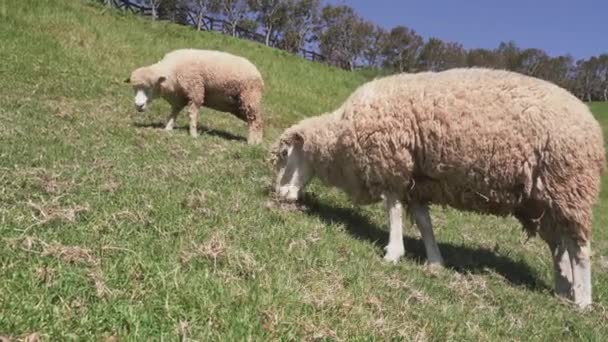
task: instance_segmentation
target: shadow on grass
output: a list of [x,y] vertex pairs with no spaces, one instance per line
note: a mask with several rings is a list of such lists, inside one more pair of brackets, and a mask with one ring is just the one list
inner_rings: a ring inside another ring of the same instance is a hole
[[[438,243],[441,252],[447,267],[461,273],[467,273],[480,274],[485,273],[485,269],[492,269],[513,284],[519,286],[524,286],[531,290],[542,292],[550,289],[542,280],[538,279],[534,272],[527,264],[499,255],[488,249],[478,249],[447,243]],[[343,223],[348,233],[356,238],[372,242],[383,249],[388,241],[388,232],[381,230],[366,217],[351,209],[332,206],[320,202],[316,197],[306,194],[302,200],[302,204],[306,206],[305,212],[310,215],[318,217],[327,223]],[[406,255],[422,265],[426,260],[426,254],[423,243],[420,239],[404,236]]]
[[[235,141],[247,141],[246,137],[239,136],[226,131],[214,129],[198,124],[198,130],[200,134],[205,134],[218,137],[226,140]],[[164,129],[165,124],[160,122],[152,123],[137,123],[133,123],[133,126],[140,128],[149,128]],[[177,126],[173,129],[180,130],[189,131],[189,126]]]

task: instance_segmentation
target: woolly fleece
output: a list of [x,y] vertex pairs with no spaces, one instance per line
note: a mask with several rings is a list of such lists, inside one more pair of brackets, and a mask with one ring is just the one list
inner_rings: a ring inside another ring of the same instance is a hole
[[261,100],[264,88],[263,78],[255,66],[245,58],[224,52],[210,50],[180,49],[168,53],[157,63],[139,68],[133,71],[129,79],[134,89],[144,88],[152,89],[154,93],[161,96],[171,104],[174,110],[173,117],[187,105],[191,119],[191,131],[198,118],[198,109],[203,106],[217,110],[231,113],[246,122],[249,127],[249,143],[261,143],[263,132],[263,123],[261,111]]
[[358,88],[333,115],[319,119],[308,119],[286,130],[280,138],[274,153],[286,144],[300,144],[316,175],[325,183],[343,189],[356,202],[363,204],[379,201],[383,192],[397,193],[407,203],[447,205],[458,209],[502,216],[515,215],[529,234],[539,233],[546,239],[564,234],[583,244],[590,240],[592,208],[599,194],[601,174],[605,167],[605,153],[601,128],[585,104],[563,89],[551,83],[512,72],[474,68],[390,76],[372,81]]

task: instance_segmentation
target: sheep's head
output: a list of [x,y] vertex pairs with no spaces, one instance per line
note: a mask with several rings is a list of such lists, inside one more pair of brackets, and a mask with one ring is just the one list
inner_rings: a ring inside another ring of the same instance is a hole
[[159,95],[162,83],[166,81],[167,77],[161,72],[150,66],[146,67],[141,67],[133,71],[130,76],[125,82],[130,84],[135,92],[134,103],[136,110],[140,112],[145,111],[152,100]]
[[272,160],[275,171],[275,191],[279,199],[289,201],[296,201],[311,178],[313,173],[312,168],[303,148],[304,144],[304,138],[299,132],[292,132],[283,135],[275,145],[272,151]]

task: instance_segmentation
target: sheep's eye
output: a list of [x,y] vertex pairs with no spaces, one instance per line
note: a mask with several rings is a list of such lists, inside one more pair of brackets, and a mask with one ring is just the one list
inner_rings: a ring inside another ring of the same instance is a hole
[[280,153],[280,155],[283,159],[287,158],[288,154],[288,150],[287,148],[283,148]]

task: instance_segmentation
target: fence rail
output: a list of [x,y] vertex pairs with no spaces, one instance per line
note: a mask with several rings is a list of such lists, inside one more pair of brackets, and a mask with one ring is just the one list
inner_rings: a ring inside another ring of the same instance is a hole
[[[200,29],[207,31],[215,31],[234,36],[238,38],[250,40],[265,44],[266,39],[265,36],[257,32],[249,30],[237,25],[233,26],[233,24],[225,20],[204,15],[200,21]],[[111,0],[112,5],[117,8],[122,10],[131,12],[138,15],[147,16],[152,16],[154,12],[152,8],[126,0]],[[188,8],[184,8],[180,10],[185,16],[186,21],[176,23],[199,28],[198,14],[194,11]],[[297,55],[314,62],[327,62],[326,58],[315,51],[300,48]],[[279,48],[276,40],[270,40],[269,46]]]

